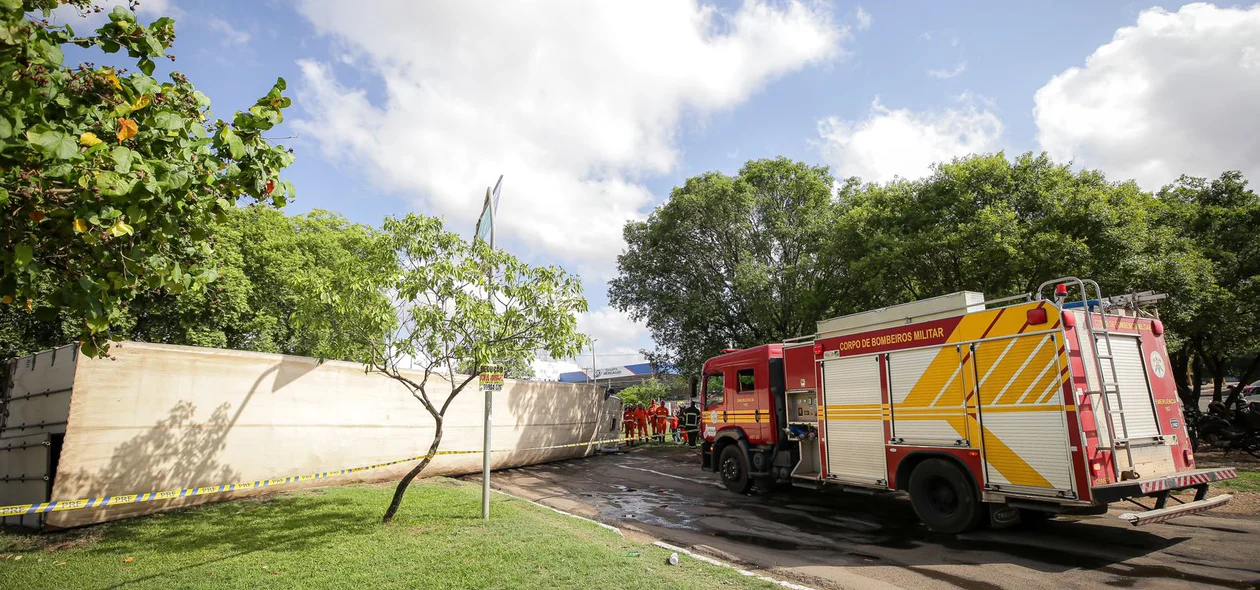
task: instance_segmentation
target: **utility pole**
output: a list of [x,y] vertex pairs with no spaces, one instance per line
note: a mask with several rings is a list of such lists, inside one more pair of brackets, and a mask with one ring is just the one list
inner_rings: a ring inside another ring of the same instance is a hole
[[595,344],[598,340],[593,338],[591,339],[592,361],[592,369],[591,374],[592,378],[592,382],[595,386],[598,384],[597,379],[597,368],[596,357]]

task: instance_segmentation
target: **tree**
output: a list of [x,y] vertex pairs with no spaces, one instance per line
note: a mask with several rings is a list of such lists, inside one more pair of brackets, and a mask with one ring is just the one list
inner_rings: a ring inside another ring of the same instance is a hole
[[[1195,304],[1185,312],[1169,321],[1169,330],[1179,335],[1172,361],[1174,372],[1183,391],[1192,391],[1189,402],[1197,404],[1204,375],[1213,378],[1213,400],[1222,401],[1223,384],[1230,361],[1239,357],[1246,357],[1240,383],[1245,384],[1260,378],[1260,231],[1260,198],[1251,190],[1240,172],[1230,170],[1214,180],[1184,176],[1159,191],[1161,225],[1193,242],[1207,263],[1198,270],[1203,283],[1188,297]],[[1186,368],[1187,359],[1194,365],[1194,382],[1189,384]]]
[[637,384],[626,387],[615,394],[627,405],[638,405],[647,406],[654,400],[663,400],[670,399],[676,392],[685,389],[677,382],[677,378],[661,377],[654,376]]
[[[133,340],[216,347],[317,357],[331,340],[344,338],[337,326],[295,325],[293,317],[311,284],[331,282],[333,273],[350,273],[338,279],[351,282],[369,279],[360,275],[370,271],[371,265],[361,263],[376,254],[377,232],[366,225],[350,223],[340,215],[320,210],[297,216],[286,216],[273,208],[257,207],[233,208],[214,229],[214,254],[206,263],[216,269],[219,278],[204,289],[173,294],[157,293],[142,295],[129,306],[134,326],[126,332]],[[345,346],[340,360],[367,362],[370,351],[363,347]],[[377,295],[377,304],[384,304],[384,295]]]
[[831,261],[848,266],[844,271],[854,292],[847,313],[965,290],[976,290],[993,297],[1033,291],[1045,280],[1068,275],[1096,278],[1108,293],[1128,289],[1144,263],[1142,237],[1148,233],[1151,196],[1132,183],[1112,183],[1097,171],[1075,171],[1046,157],[1027,154],[1009,162],[1003,154],[969,156],[936,166],[932,175],[916,181],[896,180],[881,186],[849,182],[840,192],[840,215],[829,247]]
[[[519,380],[530,380],[535,378],[536,374],[529,359],[518,357],[498,363],[504,373],[505,378]],[[474,370],[475,364],[471,359],[461,363],[457,370],[461,373],[468,374],[480,373],[480,370]]]
[[[212,253],[200,256],[196,264],[216,270],[217,279],[203,288],[171,293],[163,290],[145,291],[130,302],[112,328],[115,334],[130,340],[311,356],[318,356],[330,340],[344,338],[335,326],[296,326],[292,318],[312,281],[325,282],[336,272],[351,273],[345,281],[363,280],[353,275],[369,272],[370,265],[360,263],[373,255],[377,236],[370,226],[351,223],[339,215],[319,210],[290,217],[271,207],[230,208],[224,219],[210,227]],[[64,311],[55,319],[43,320],[17,306],[0,306],[0,358],[11,358],[58,346],[74,340],[78,333],[75,323]],[[366,348],[345,347],[341,360],[367,361],[370,353]]]
[[[165,57],[174,39],[174,21],[164,17],[147,26],[137,22],[133,12],[117,6],[94,36],[77,36],[71,28],[24,17],[27,12],[53,9],[60,0],[0,0],[0,207],[4,208],[0,254],[0,303],[17,306],[45,320],[72,319],[86,355],[104,354],[125,318],[127,303],[142,294],[159,290],[175,293],[200,289],[218,276],[214,268],[201,264],[210,253],[207,228],[240,200],[281,207],[293,194],[292,187],[277,175],[294,160],[290,151],[263,138],[262,134],[282,121],[282,110],[290,105],[282,78],[246,112],[237,112],[230,122],[212,118],[210,100],[177,71],[163,84],[151,77],[157,58]],[[75,46],[112,55],[124,50],[138,72],[86,63],[75,67],[64,66],[63,47]],[[85,11],[90,0],[68,0]]]
[[1111,294],[1150,289],[1168,292],[1172,299],[1164,308],[1173,322],[1191,317],[1209,265],[1192,238],[1160,216],[1160,201],[1131,182],[1111,182],[1098,171],[1076,171],[1043,155],[1025,154],[1011,161],[1000,154],[969,156],[937,165],[927,178],[874,184],[851,178],[840,185],[831,201],[827,171],[781,160],[750,162],[735,179],[714,172],[691,178],[645,221],[626,224],[627,251],[619,259],[619,275],[612,283],[609,300],[638,319],[645,319],[666,359],[693,368],[725,347],[744,347],[812,333],[817,320],[964,290],[980,291],[994,297],[1034,291],[1045,280],[1068,275],[1094,278]]
[[826,239],[833,217],[831,198],[833,180],[826,168],[780,159],[750,161],[733,177],[713,172],[688,179],[644,222],[630,222],[625,226],[626,251],[618,257],[618,275],[610,284],[609,299],[617,308],[646,323],[661,351],[650,356],[653,362],[695,370],[707,358],[728,347],[744,347],[808,333],[832,305],[830,296],[844,287],[834,265],[825,259],[819,245]]
[[[428,453],[399,483],[382,521],[391,522],[411,481],[423,471],[437,451],[442,438],[445,413],[457,396],[476,378],[482,367],[491,362],[507,364],[532,358],[536,350],[545,350],[555,357],[570,356],[580,351],[585,339],[577,331],[576,315],[588,309],[577,278],[554,266],[529,266],[501,250],[493,250],[481,241],[470,244],[443,229],[439,219],[412,215],[386,219],[369,273],[338,272],[311,283],[310,293],[318,295],[305,302],[298,314],[302,324],[336,325],[344,336],[327,343],[330,356],[341,358],[345,346],[365,347],[372,351],[366,370],[382,374],[403,386],[433,418],[435,427]],[[457,371],[462,366],[469,371],[464,375]]]

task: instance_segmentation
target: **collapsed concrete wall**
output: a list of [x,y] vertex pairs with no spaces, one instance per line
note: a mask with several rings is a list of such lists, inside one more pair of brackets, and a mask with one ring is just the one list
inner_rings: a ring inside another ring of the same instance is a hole
[[[88,498],[244,482],[349,468],[424,454],[432,440],[435,425],[426,411],[401,385],[382,375],[365,373],[362,365],[272,354],[128,342],[111,347],[111,359],[77,358],[77,363],[62,363],[73,371],[68,417],[51,479],[51,497],[33,501]],[[595,386],[509,380],[493,398],[493,448],[509,450],[491,455],[494,469],[583,456],[593,451],[591,445],[541,450],[527,450],[614,437],[620,402]],[[273,492],[273,487],[173,500],[48,513],[45,524],[50,527],[70,527],[159,511],[172,507]],[[484,399],[474,380],[452,403],[445,421],[441,450],[480,450]],[[474,473],[481,469],[480,454],[436,456],[425,475]],[[406,464],[293,486],[337,484],[398,478],[415,464]],[[430,397],[440,405],[452,389],[444,380],[430,376]]]

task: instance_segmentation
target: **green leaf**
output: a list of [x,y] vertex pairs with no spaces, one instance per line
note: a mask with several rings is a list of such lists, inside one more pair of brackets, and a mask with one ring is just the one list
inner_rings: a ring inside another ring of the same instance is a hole
[[15,266],[20,267],[27,265],[32,260],[33,252],[31,246],[23,243],[16,246],[14,250],[14,262]]
[[9,200],[9,194],[7,190],[0,186],[0,206],[4,206],[8,204]]
[[102,332],[108,330],[109,326],[108,318],[103,317],[89,317],[85,319],[90,330],[94,333]]
[[160,57],[164,55],[164,49],[156,37],[149,35],[145,35],[145,41],[150,57]]
[[138,95],[153,94],[161,93],[161,87],[150,75],[132,74],[128,79]]
[[59,68],[64,60],[64,56],[60,48],[56,45],[40,39],[34,46],[38,52],[40,57],[49,65]]
[[0,9],[12,11],[21,11],[23,8],[23,0],[0,0]]
[[120,145],[113,148],[111,152],[111,157],[115,163],[115,171],[121,174],[125,174],[131,170],[131,164],[136,153],[128,148]]
[[56,159],[68,159],[78,156],[77,143],[75,137],[63,132],[49,129],[46,125],[40,124],[28,130],[26,135],[28,142],[47,158]]
[[190,173],[183,169],[176,169],[171,171],[167,178],[166,183],[167,187],[171,189],[178,189],[183,187],[189,183],[191,179]]
[[230,128],[225,128],[223,132],[223,139],[228,145],[232,158],[239,160],[245,155],[245,147],[240,137]]
[[184,124],[184,119],[176,113],[168,111],[159,111],[154,117],[153,122],[153,126],[161,129],[170,130],[178,130],[183,128]]
[[120,196],[129,192],[134,185],[134,180],[128,179],[113,171],[103,171],[96,178],[96,185],[101,191],[102,195],[109,196]]
[[153,60],[147,57],[141,57],[138,61],[138,67],[145,75],[150,76],[152,75],[155,69],[155,64]]
[[0,139],[6,139],[12,136],[13,129],[12,124],[9,120],[2,116],[0,116]]

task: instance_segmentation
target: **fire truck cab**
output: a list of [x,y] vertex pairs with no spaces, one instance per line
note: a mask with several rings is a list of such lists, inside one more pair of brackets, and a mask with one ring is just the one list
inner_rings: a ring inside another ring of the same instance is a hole
[[[779,483],[870,492],[908,492],[916,515],[934,530],[955,534],[986,524],[1001,526],[1060,513],[1106,513],[1108,503],[1148,497],[1148,510],[1121,514],[1135,526],[1208,510],[1230,501],[1229,494],[1207,498],[1209,482],[1237,477],[1234,468],[1196,469],[1163,338],[1163,323],[1140,307],[1163,297],[1149,292],[1104,299],[1096,282],[1069,277],[1044,283],[1037,293],[986,301],[981,293],[965,292],[819,321],[816,335],[724,353],[707,361],[692,391],[701,395],[702,468],[717,472],[728,490],[745,494],[754,484],[767,489]],[[1174,491],[1194,489],[1192,502],[1174,498]]]

